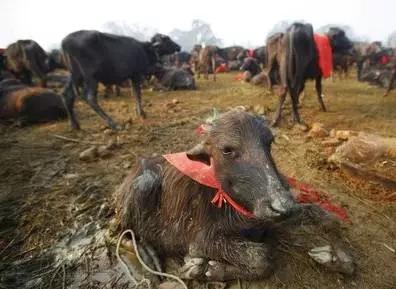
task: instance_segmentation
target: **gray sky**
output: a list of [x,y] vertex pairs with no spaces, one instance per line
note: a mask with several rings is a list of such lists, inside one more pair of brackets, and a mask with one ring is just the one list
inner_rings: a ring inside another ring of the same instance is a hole
[[132,24],[137,23],[141,26],[152,27],[163,33],[167,33],[174,28],[186,30],[190,28],[193,19],[200,19],[210,24],[216,36],[224,40],[225,45],[240,43],[263,44],[269,30],[278,22],[282,20],[304,20],[313,24],[315,29],[330,23],[350,25],[357,35],[365,36],[372,40],[385,40],[390,33],[396,29],[396,0],[329,0],[325,1],[313,0],[296,1],[276,0],[265,1],[261,0],[239,1],[213,0],[186,0],[182,1],[168,0],[159,1],[145,0],[107,0],[103,1],[81,0],[0,0],[0,47],[4,47],[17,39],[30,38],[36,40],[46,49],[58,43],[69,33],[81,29],[101,29],[103,24],[109,21],[124,22]]

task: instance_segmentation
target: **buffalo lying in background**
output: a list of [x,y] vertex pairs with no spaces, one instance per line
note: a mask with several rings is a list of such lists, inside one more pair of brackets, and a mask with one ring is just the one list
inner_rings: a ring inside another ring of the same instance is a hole
[[[315,79],[318,100],[322,111],[326,111],[322,96],[322,72],[319,66],[319,59],[317,47],[315,43],[313,29],[311,24],[294,23],[288,28],[286,32],[275,35],[267,40],[268,64],[269,73],[268,74],[271,80],[271,86],[274,84],[273,79],[280,79],[274,83],[280,86],[278,91],[279,99],[279,103],[272,124],[275,125],[279,122],[283,105],[285,101],[287,93],[290,94],[292,105],[292,113],[294,122],[302,124],[298,110],[299,95],[304,90],[306,79]],[[330,28],[327,36],[333,53],[340,53],[349,54],[352,48],[352,44],[346,36],[344,31],[338,28]]]
[[24,83],[30,85],[32,84],[32,76],[39,78],[43,87],[45,87],[46,83],[46,73],[48,73],[50,69],[49,64],[49,60],[48,56],[42,47],[36,42],[32,40],[18,40],[18,41],[9,45],[6,49],[4,54],[6,58],[6,68],[10,71],[18,78]]
[[14,119],[24,124],[50,121],[64,118],[67,116],[65,108],[63,104],[61,96],[43,88],[35,87],[29,87],[16,79],[6,79],[0,82],[0,118],[7,120]]
[[141,104],[141,86],[144,76],[151,74],[154,66],[160,61],[159,57],[179,51],[180,47],[167,36],[161,34],[157,34],[153,36],[150,42],[141,42],[133,38],[94,31],[88,31],[84,30],[72,33],[65,37],[62,42],[62,48],[65,59],[66,65],[71,73],[70,79],[65,87],[64,98],[72,128],[79,128],[79,124],[74,113],[74,103],[76,96],[73,87],[80,86],[85,87],[82,96],[97,114],[106,121],[109,127],[113,129],[118,129],[119,127],[102,109],[98,104],[97,99],[97,91],[98,81],[106,85],[113,84],[118,84],[130,79],[132,88],[136,101],[136,114],[144,118],[145,114]]
[[306,252],[319,244],[326,245],[327,266],[333,270],[349,273],[354,272],[354,265],[340,234],[338,222],[318,207],[311,205],[306,206],[297,204],[292,196],[287,184],[279,173],[271,156],[272,133],[263,119],[241,111],[234,110],[220,116],[206,131],[203,142],[183,155],[183,165],[187,162],[210,164],[214,169],[214,176],[230,198],[240,206],[238,210],[228,201],[213,199],[217,190],[201,184],[187,176],[169,162],[169,156],[141,160],[135,168],[126,178],[116,194],[116,211],[122,230],[133,229],[142,245],[156,250],[160,257],[171,256],[185,258],[185,263],[180,272],[182,278],[221,281],[235,279],[256,279],[266,277],[272,270],[271,256],[275,253],[272,245],[278,236],[284,241],[294,239],[289,244],[299,244],[295,247]]
[[195,82],[193,75],[191,70],[187,69],[172,67],[158,67],[153,74],[155,78],[154,85],[156,89],[165,90],[193,89],[196,89]]

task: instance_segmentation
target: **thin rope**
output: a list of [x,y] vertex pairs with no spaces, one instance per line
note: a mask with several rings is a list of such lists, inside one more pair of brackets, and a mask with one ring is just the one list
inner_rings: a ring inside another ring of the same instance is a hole
[[156,271],[150,268],[142,259],[138,251],[137,244],[133,230],[130,229],[126,230],[121,234],[117,243],[117,247],[116,254],[118,259],[126,270],[129,277],[134,283],[136,286],[144,282],[150,281],[148,279],[144,279],[138,283],[136,279],[132,276],[127,265],[125,263],[120,257],[118,252],[121,241],[125,234],[129,233],[131,235],[132,239],[133,247],[135,251],[137,259],[143,267],[143,268],[149,272],[154,275],[168,278],[176,280],[176,281],[182,285],[184,289],[188,289],[187,285],[185,283],[182,279],[175,275]]

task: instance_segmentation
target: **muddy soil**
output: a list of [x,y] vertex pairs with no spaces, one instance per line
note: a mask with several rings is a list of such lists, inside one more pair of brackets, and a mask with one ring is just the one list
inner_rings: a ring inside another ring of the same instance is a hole
[[[148,118],[143,121],[134,117],[134,103],[127,88],[122,89],[122,96],[101,99],[101,105],[116,120],[125,126],[124,130],[114,133],[108,130],[101,119],[83,102],[76,102],[77,113],[83,131],[71,131],[67,121],[24,127],[0,124],[0,288],[128,288],[126,277],[108,278],[112,274],[98,275],[99,270],[117,270],[117,260],[109,257],[109,262],[97,262],[101,255],[114,255],[114,244],[108,244],[105,237],[112,218],[111,196],[138,157],[142,157],[186,150],[196,142],[195,128],[211,115],[214,108],[222,111],[242,105],[271,117],[278,99],[263,88],[236,81],[235,74],[219,75],[217,82],[202,80],[197,81],[198,91],[157,92],[143,90],[143,102]],[[308,183],[330,195],[331,200],[347,208],[352,224],[345,226],[345,233],[350,241],[356,245],[359,252],[357,275],[350,278],[327,272],[310,261],[299,262],[299,256],[290,259],[286,266],[278,268],[268,280],[257,282],[242,282],[241,288],[396,288],[396,203],[391,201],[396,191],[345,173],[325,162],[328,156],[317,139],[311,139],[291,124],[290,107],[287,103],[283,120],[277,130],[273,153],[276,163],[284,174]],[[321,122],[329,129],[348,129],[394,137],[396,133],[396,91],[384,98],[382,89],[363,84],[351,79],[324,83],[325,102],[329,112],[320,112],[312,83],[307,84],[301,114],[306,123]],[[89,161],[82,161],[78,158],[81,152],[93,146],[105,146],[111,143],[108,154]],[[205,284],[191,283],[189,287],[204,288]],[[238,289],[237,282],[228,284]],[[80,277],[76,280],[76,271]]]

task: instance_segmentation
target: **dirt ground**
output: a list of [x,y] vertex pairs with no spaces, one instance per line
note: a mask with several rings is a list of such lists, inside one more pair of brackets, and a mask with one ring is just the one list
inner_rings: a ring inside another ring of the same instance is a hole
[[[85,271],[81,288],[119,288],[114,280],[107,282],[92,281],[87,276],[96,270],[92,255],[83,249],[73,251],[77,256],[59,253],[62,249],[62,245],[71,246],[72,241],[62,242],[67,237],[77,233],[102,230],[108,228],[112,212],[111,196],[138,157],[186,150],[196,142],[195,128],[211,115],[214,107],[220,111],[241,105],[255,107],[271,117],[278,99],[263,88],[254,86],[234,80],[235,74],[220,74],[216,82],[199,79],[197,91],[155,92],[143,90],[143,102],[148,118],[143,121],[134,117],[134,103],[128,89],[123,89],[122,96],[101,99],[101,106],[127,129],[114,133],[106,129],[102,120],[84,103],[77,102],[77,112],[83,131],[71,131],[67,121],[24,127],[0,125],[0,288],[73,288],[71,277],[76,270]],[[293,127],[290,121],[290,107],[287,103],[280,129],[276,129],[276,140],[273,146],[273,154],[278,166],[283,173],[310,184],[331,196],[331,200],[347,208],[352,224],[345,226],[345,233],[350,241],[356,244],[359,254],[357,260],[358,270],[356,276],[346,278],[341,275],[327,272],[309,261],[300,262],[290,260],[289,266],[277,268],[274,275],[267,280],[253,283],[242,281],[241,288],[396,288],[396,203],[384,200],[396,195],[396,191],[358,178],[352,178],[326,162],[327,157],[317,139],[308,139],[306,134]],[[320,122],[330,129],[349,129],[378,134],[382,136],[396,136],[396,91],[392,92],[387,98],[382,97],[383,89],[362,84],[351,78],[347,80],[324,81],[324,94],[328,112],[320,112],[312,83],[307,84],[301,114],[306,123]],[[116,143],[109,156],[86,162],[79,159],[80,152],[94,145],[104,145],[110,142]],[[76,263],[70,262],[70,258],[79,259],[85,270],[78,269]],[[189,285],[204,288],[202,284]]]

